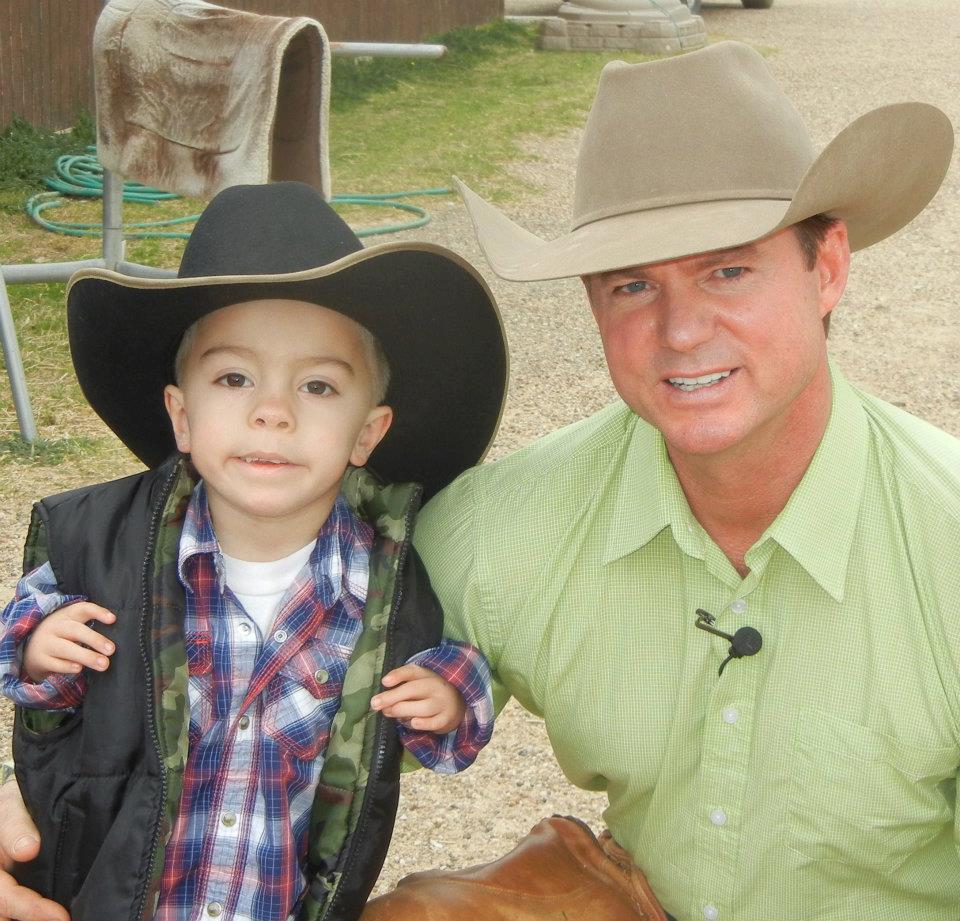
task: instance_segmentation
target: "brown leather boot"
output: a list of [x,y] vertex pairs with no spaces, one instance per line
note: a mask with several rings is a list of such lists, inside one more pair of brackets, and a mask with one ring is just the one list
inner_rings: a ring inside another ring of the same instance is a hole
[[585,824],[571,817],[554,816],[540,821],[512,852],[497,861],[459,871],[429,871],[412,874],[400,880],[396,889],[368,903],[359,921],[668,921],[640,871],[607,833],[600,842]]

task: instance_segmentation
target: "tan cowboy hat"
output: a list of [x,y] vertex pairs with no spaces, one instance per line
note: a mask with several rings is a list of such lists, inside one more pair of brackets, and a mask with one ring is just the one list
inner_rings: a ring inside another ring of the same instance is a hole
[[685,55],[634,65],[614,61],[604,67],[580,148],[571,231],[548,242],[521,228],[458,181],[481,246],[494,272],[509,280],[536,280],[576,276],[662,261],[744,244],[822,212],[846,221],[852,250],[862,249],[894,233],[919,213],[937,192],[949,165],[954,133],[947,116],[933,105],[909,102],[885,106],[863,115],[842,131],[817,157],[797,110],[777,86],[766,63],[755,50],[738,42],[723,42]]

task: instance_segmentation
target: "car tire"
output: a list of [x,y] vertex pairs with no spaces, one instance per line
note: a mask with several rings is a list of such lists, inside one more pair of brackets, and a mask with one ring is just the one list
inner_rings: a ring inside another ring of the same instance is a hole
[[772,7],[774,0],[741,0],[743,7],[747,9],[768,9]]

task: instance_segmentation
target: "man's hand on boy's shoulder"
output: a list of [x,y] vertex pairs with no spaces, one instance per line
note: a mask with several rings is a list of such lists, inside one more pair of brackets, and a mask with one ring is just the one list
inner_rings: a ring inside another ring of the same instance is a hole
[[39,836],[24,807],[17,783],[11,781],[0,786],[0,921],[69,921],[69,914],[63,907],[18,884],[9,873],[15,864],[35,858],[39,848]]
[[383,677],[382,683],[388,690],[373,697],[371,703],[372,709],[382,711],[386,716],[398,719],[413,730],[445,734],[459,727],[463,720],[466,708],[462,695],[454,686],[433,671],[417,665],[407,664],[391,671]]

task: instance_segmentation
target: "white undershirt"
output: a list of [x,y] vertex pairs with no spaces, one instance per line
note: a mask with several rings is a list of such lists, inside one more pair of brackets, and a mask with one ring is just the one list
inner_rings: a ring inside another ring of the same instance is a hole
[[310,544],[279,560],[264,562],[251,562],[239,560],[221,552],[224,580],[252,620],[257,624],[262,636],[266,636],[271,628],[282,599],[311,555],[316,544],[315,539]]

